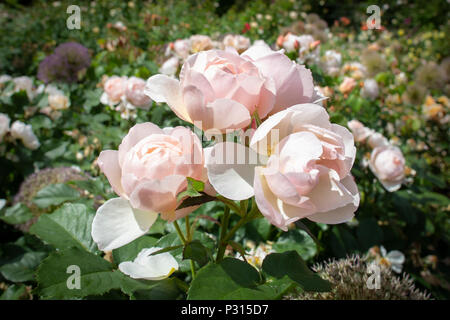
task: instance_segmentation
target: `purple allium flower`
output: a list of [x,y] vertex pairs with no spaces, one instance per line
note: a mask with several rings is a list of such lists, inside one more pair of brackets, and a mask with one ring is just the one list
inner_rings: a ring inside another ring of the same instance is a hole
[[54,53],[48,56],[40,63],[38,71],[38,78],[46,83],[53,81],[71,82],[75,82],[78,80],[79,72],[89,67],[91,61],[89,53],[87,48],[80,44],[75,42],[69,42],[60,45],[55,49]]
[[39,65],[37,78],[46,83],[57,80],[67,79],[66,69],[61,67],[64,66],[64,58],[55,54],[51,54],[44,59]]

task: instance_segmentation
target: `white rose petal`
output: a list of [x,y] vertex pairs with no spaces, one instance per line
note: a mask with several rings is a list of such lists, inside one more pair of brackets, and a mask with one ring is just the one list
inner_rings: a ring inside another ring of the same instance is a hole
[[179,268],[178,264],[174,257],[170,253],[166,252],[154,255],[151,254],[162,249],[162,248],[157,247],[142,249],[134,261],[127,261],[119,264],[119,270],[128,275],[132,278],[136,279],[157,280],[161,280],[168,277]]
[[100,250],[109,251],[120,247],[128,243],[145,234],[156,220],[158,213],[144,211],[132,208],[128,200],[121,198],[114,198],[105,202],[97,211],[92,224],[92,238],[97,244]]

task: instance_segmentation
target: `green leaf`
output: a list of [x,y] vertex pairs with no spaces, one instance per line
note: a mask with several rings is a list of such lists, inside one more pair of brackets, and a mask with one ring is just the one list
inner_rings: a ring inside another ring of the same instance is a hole
[[350,232],[346,230],[345,226],[336,225],[332,227],[331,232],[330,240],[329,242],[332,250],[335,256],[340,257],[345,257],[348,252],[359,250],[359,245],[355,237]]
[[133,261],[137,256],[142,249],[154,247],[158,239],[151,237],[147,236],[143,236],[128,244],[112,251],[114,262],[117,265],[122,262],[127,261]]
[[158,247],[164,248],[174,246],[182,244],[176,232],[172,232],[168,234],[161,237],[157,242],[155,246]]
[[99,103],[100,105],[100,98],[102,94],[102,90],[98,88],[95,89],[86,91],[85,95],[85,99],[84,106],[85,110],[89,113],[92,108],[93,107],[98,105]]
[[177,208],[177,210],[188,207],[200,205],[204,203],[216,200],[216,198],[212,196],[210,196],[206,194],[202,194],[201,196],[191,197],[188,198],[181,203]]
[[176,259],[178,264],[179,264],[180,271],[186,271],[190,269],[190,265],[188,261],[184,261],[182,257],[183,250],[182,249],[183,246],[176,232],[173,232],[161,237],[158,241],[155,246],[157,247],[164,248],[179,247],[171,252],[172,256]]
[[329,291],[331,287],[330,283],[311,271],[296,251],[289,251],[282,253],[274,253],[267,255],[262,264],[262,270],[269,275],[278,279],[288,276],[292,280],[296,282],[306,291],[315,291],[320,292]]
[[40,190],[36,195],[33,201],[39,208],[46,208],[53,205],[59,205],[66,201],[72,201],[77,200],[80,196],[79,192],[73,188],[65,184],[52,184]]
[[0,219],[10,224],[19,224],[24,223],[28,221],[32,218],[33,218],[33,215],[30,210],[27,206],[21,203],[18,203],[13,206],[5,210],[4,214],[0,215]]
[[179,249],[183,247],[183,245],[175,245],[177,246],[172,246],[160,249],[150,254],[150,256],[172,251]]
[[[114,288],[120,288],[123,275],[120,271],[113,272],[111,263],[100,257],[85,251],[80,250],[76,248],[55,252],[45,259],[39,267],[37,273],[38,291],[41,297],[45,298],[62,299],[81,298],[90,295],[100,295]],[[76,274],[67,272],[69,266],[75,266],[79,267],[80,273],[80,288],[69,289],[67,285],[73,283],[72,280]]]
[[269,281],[264,284],[257,286],[256,289],[244,288],[239,289],[225,296],[225,299],[236,300],[247,300],[249,296],[253,299],[269,300],[273,300],[282,298],[289,289],[297,285],[296,283],[287,277],[281,279],[277,279]]
[[34,234],[44,241],[52,245],[61,250],[73,247],[95,253],[99,252],[96,245],[91,236],[91,227],[94,216],[93,211],[88,211],[86,206],[83,204],[64,204],[63,206],[51,214],[47,214],[41,215],[37,222],[30,228],[30,233]]
[[30,124],[32,125],[33,129],[34,130],[38,130],[42,128],[49,129],[51,129],[53,125],[53,123],[51,119],[44,115],[37,115],[39,116],[34,116],[34,117],[30,119]]
[[242,245],[234,241],[230,241],[232,240],[228,241],[228,244],[232,246],[233,249],[239,253],[244,260],[246,260],[245,255],[245,250]]
[[264,241],[268,240],[269,237],[271,232],[271,225],[268,221],[267,219],[256,219],[251,221],[245,226],[246,230],[246,235],[251,239],[255,241]]
[[204,189],[204,182],[193,179],[194,178],[187,177],[187,189],[177,195],[177,200],[179,201],[186,197],[198,197],[202,196],[202,193]]
[[158,234],[164,234],[165,232],[165,228],[167,224],[167,221],[162,219],[159,215],[157,219],[151,227],[147,234],[151,235]]
[[0,300],[18,300],[22,298],[26,293],[27,292],[26,287],[24,284],[14,284],[12,285],[11,285],[4,291],[0,297]]
[[[211,263],[201,269],[192,283],[188,293],[188,299],[192,300],[205,299],[246,300],[250,299],[267,300],[277,299],[281,298],[286,291],[297,284],[287,277],[280,279],[271,280],[260,285],[260,275],[252,266],[240,260],[231,258],[226,258],[219,264]],[[214,290],[211,290],[211,283],[214,283]]]
[[174,279],[165,279],[160,281],[154,282],[154,284],[144,289],[133,289],[131,295],[133,299],[140,300],[173,300],[177,298],[180,294],[180,290],[177,285]]
[[89,192],[94,196],[101,195],[105,192],[103,188],[104,186],[100,178],[91,178],[91,179],[85,180],[74,180],[69,182],[69,184],[72,184],[76,186],[81,189],[85,190]]
[[12,93],[11,100],[12,104],[18,107],[23,107],[29,103],[30,102],[28,98],[27,94],[25,90],[21,90],[17,92],[16,91],[13,95]]
[[[175,285],[171,284],[172,280],[168,279],[160,281],[152,281],[132,279],[119,271],[114,271],[112,264],[100,257],[76,248],[72,248],[63,251],[55,252],[42,262],[37,272],[38,292],[43,298],[58,299],[71,299],[102,295],[113,289],[119,289],[126,294],[132,296],[135,291],[148,291],[152,294],[150,298],[157,298],[163,296],[165,289],[170,290],[172,295],[176,289]],[[73,283],[74,273],[67,272],[69,266],[79,266],[80,287],[69,289],[68,284]]]
[[195,261],[201,266],[205,265],[210,260],[211,254],[208,248],[207,248],[201,244],[199,240],[195,240],[185,245],[183,252],[183,259],[190,259]]
[[[165,248],[178,247],[171,251],[172,256],[176,259],[179,265],[180,272],[185,272],[190,270],[190,265],[189,261],[183,259],[183,247],[181,242],[176,232],[172,232],[164,236],[159,239],[155,246],[158,247]],[[196,231],[193,236],[193,240],[198,240],[203,245],[211,250],[213,249],[215,244],[213,240],[204,232],[200,232]]]
[[367,250],[371,247],[378,244],[383,243],[383,231],[378,224],[376,219],[372,217],[367,218],[363,218],[359,220],[359,224],[356,231],[357,236],[360,243],[363,249],[363,250]]
[[193,178],[189,177],[187,177],[188,185],[188,189],[193,189],[199,192],[203,192],[204,190],[205,184],[203,181],[197,180]]
[[64,155],[70,143],[71,142],[65,141],[60,144],[60,145],[53,149],[46,152],[45,151],[45,156],[51,160],[54,160]]
[[285,233],[273,244],[273,248],[276,252],[280,253],[288,251],[294,250],[300,255],[302,259],[307,260],[313,257],[317,254],[317,247],[313,239],[303,230],[297,229],[293,229]]
[[30,281],[34,279],[34,273],[41,260],[45,258],[47,254],[46,252],[27,252],[10,261],[4,264],[0,267],[0,273],[8,280],[14,282],[21,282]]
[[[188,292],[188,299],[193,300],[199,300],[206,299],[210,300],[233,299],[233,292],[240,296],[239,291],[246,289],[255,289],[246,291],[246,299],[262,299],[261,295],[256,289],[260,281],[260,276],[256,269],[247,263],[238,259],[226,258],[219,264],[211,263],[199,270],[195,278],[192,282]],[[214,286],[212,291],[212,285]]]
[[[48,94],[43,94],[39,99],[37,104],[36,105],[37,107],[41,109],[46,107],[49,106],[48,99]],[[34,126],[33,127],[34,129]]]

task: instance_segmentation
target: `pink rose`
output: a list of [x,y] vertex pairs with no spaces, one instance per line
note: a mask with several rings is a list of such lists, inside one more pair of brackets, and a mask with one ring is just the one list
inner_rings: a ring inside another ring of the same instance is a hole
[[234,52],[218,50],[201,51],[189,57],[184,64],[180,73],[180,81],[161,75],[152,76],[147,82],[146,92],[154,100],[158,102],[166,102],[181,119],[196,124],[200,123],[202,129],[206,130],[214,128],[224,132],[228,129],[237,129],[247,127],[250,123],[252,114],[257,110],[262,118],[273,108],[275,93],[273,79],[264,77],[253,63]]
[[192,35],[189,40],[190,42],[191,47],[191,51],[195,53],[198,52],[212,49],[213,47],[213,43],[210,37],[205,35]]
[[126,98],[129,103],[135,107],[146,109],[150,107],[151,103],[151,99],[146,95],[145,95],[144,91],[146,83],[143,79],[135,77],[128,78],[125,94]]
[[101,250],[110,250],[121,246],[144,234],[153,223],[159,212],[163,219],[171,221],[183,217],[195,209],[195,206],[176,210],[181,201],[177,201],[177,195],[187,188],[187,177],[191,177],[197,180],[207,181],[203,161],[203,152],[201,143],[197,136],[187,128],[181,127],[161,129],[152,123],[142,123],[134,126],[124,138],[117,151],[113,150],[102,151],[98,159],[98,164],[101,170],[105,174],[114,190],[121,197],[109,200],[99,208],[93,222],[92,236]]
[[347,123],[347,125],[350,129],[351,130],[353,135],[356,142],[361,142],[368,138],[368,137],[374,133],[374,131],[364,126],[360,121],[356,120],[352,120]]
[[173,76],[177,73],[179,65],[180,60],[178,57],[174,56],[165,61],[162,65],[159,70],[159,72],[165,75],[172,76]]
[[379,89],[377,81],[374,79],[366,79],[364,82],[364,86],[362,87],[361,92],[360,91],[362,97],[367,98],[371,100],[375,100],[379,95]]
[[25,147],[29,149],[34,150],[38,149],[40,147],[40,143],[38,139],[34,133],[31,124],[26,124],[22,122],[17,120],[11,125],[10,132],[12,138],[21,140]]
[[187,39],[178,39],[180,40],[176,40],[173,45],[173,50],[174,50],[176,55],[179,57],[183,59],[186,59],[189,55],[191,48],[190,41]]
[[340,93],[346,94],[351,92],[356,85],[356,81],[352,78],[348,77],[345,77],[342,83],[340,84],[339,89],[342,92]]
[[101,102],[104,104],[114,105],[120,102],[126,91],[127,87],[127,77],[112,76],[108,78],[104,85],[104,92],[101,98]]
[[8,115],[3,113],[0,113],[0,142],[2,142],[4,136],[8,133],[10,124],[10,119]]
[[236,49],[239,53],[241,53],[249,48],[250,44],[250,39],[241,35],[233,35],[229,34],[224,37],[223,41],[223,45],[226,47],[232,47]]
[[276,94],[274,106],[272,110],[268,114],[271,115],[297,104],[313,102],[312,98],[314,94],[314,85],[311,71],[300,65],[292,61],[281,51],[274,51],[265,45],[254,45],[242,54],[242,57],[249,59],[257,66],[263,76],[272,78],[275,83]]
[[373,132],[369,137],[367,141],[368,145],[372,148],[380,147],[381,146],[385,146],[389,145],[389,143],[387,139],[381,134],[377,132]]
[[63,110],[68,108],[70,103],[68,98],[69,97],[65,96],[63,92],[57,92],[59,93],[49,94],[48,97],[48,103],[51,109],[54,110]]
[[152,76],[147,82],[147,94],[154,100],[158,102],[166,102],[181,119],[195,124],[201,122],[202,130],[215,129],[224,132],[228,129],[238,129],[247,127],[251,121],[251,117],[256,110],[261,119],[269,115],[293,105],[304,102],[311,102],[314,90],[311,72],[293,62],[281,52],[272,51],[268,46],[258,45],[250,48],[241,55],[231,48],[226,51],[214,50],[194,54],[187,59],[180,73],[180,81],[161,75]]
[[284,36],[280,36],[277,40],[278,47],[283,48],[289,53],[290,52],[298,51],[300,44],[297,36],[289,32]]
[[[324,108],[314,104],[301,104],[293,106],[270,117],[259,126],[252,137],[249,149],[243,145],[228,142],[216,144],[207,156],[206,160],[209,180],[218,193],[232,200],[242,200],[254,196],[260,211],[270,222],[285,231],[289,224],[299,219],[306,218],[316,222],[333,224],[345,222],[352,218],[359,204],[359,195],[356,183],[350,173],[356,154],[353,137],[346,128],[329,122],[329,117]],[[228,159],[234,159],[232,152],[237,152],[237,162],[223,161],[223,154]]]
[[377,147],[372,151],[369,163],[370,169],[379,180],[386,190],[393,192],[399,189],[404,179],[405,160],[401,151],[399,148],[391,145],[384,145]]

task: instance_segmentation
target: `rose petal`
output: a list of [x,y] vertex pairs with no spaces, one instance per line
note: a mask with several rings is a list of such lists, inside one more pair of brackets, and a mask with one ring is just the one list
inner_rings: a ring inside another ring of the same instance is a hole
[[135,279],[158,280],[164,279],[170,276],[175,271],[180,267],[174,257],[168,252],[166,252],[154,255],[149,255],[163,248],[156,247],[150,248],[142,249],[136,258],[133,262],[129,261],[123,262],[119,264],[119,270]]
[[177,194],[183,190],[187,185],[187,181],[185,176],[177,175],[165,176],[162,180],[154,180],[140,181],[130,196],[130,201],[133,207],[156,212],[161,213],[161,217],[172,222],[175,218],[174,212],[178,205],[177,198]]
[[208,177],[211,184],[217,192],[227,198],[234,200],[243,200],[252,197],[254,193],[253,189],[254,169],[258,164],[258,155],[248,148],[243,145],[230,142],[216,144],[211,151],[206,157],[205,161],[208,172]]
[[284,109],[296,104],[311,102],[314,91],[314,85],[311,71],[297,64],[289,59],[283,52],[283,50],[278,51],[274,51],[267,47],[263,46],[253,46],[241,55],[248,58],[254,62],[264,76],[272,78],[275,82],[276,92],[276,98],[275,105],[270,113],[274,114]]
[[147,212],[132,208],[128,200],[121,198],[114,198],[105,202],[97,211],[92,224],[92,238],[97,244],[100,250],[109,251],[125,245],[143,235],[147,232],[158,216],[155,212]]
[[272,224],[276,226],[285,231],[287,231],[287,226],[291,223],[301,218],[302,217],[291,217],[287,216],[283,209],[280,210],[279,203],[282,207],[282,202],[276,198],[270,189],[262,172],[262,168],[258,166],[255,170],[254,186],[255,200],[259,210],[269,221]]
[[[331,200],[336,197],[341,197],[343,201],[335,200],[331,203],[344,204],[340,207],[337,207],[330,210],[321,212],[308,216],[307,218],[315,222],[330,224],[336,224],[348,221],[352,219],[359,205],[360,198],[358,189],[353,177],[349,175],[336,184],[341,190],[341,195],[338,196],[339,192],[332,190],[329,192],[322,194],[323,203],[328,201],[326,200]],[[327,205],[323,205],[318,208],[323,209]],[[317,191],[320,192],[319,188]]]
[[394,251],[390,251],[386,256],[387,259],[393,264],[401,265],[402,264],[405,262],[405,257],[403,253],[397,250],[392,250]]
[[274,79],[268,78],[261,89],[259,102],[257,108],[260,119],[264,119],[271,112],[275,104],[276,90],[275,84],[273,80]]
[[125,159],[126,153],[132,148],[141,140],[146,137],[152,134],[163,134],[163,131],[156,125],[150,122],[145,123],[137,124],[130,129],[128,133],[123,139],[119,146],[118,153],[118,160],[121,167]]
[[106,176],[113,189],[116,193],[118,195],[126,198],[127,197],[124,192],[121,182],[121,168],[119,164],[118,157],[118,151],[112,150],[105,150],[100,153],[98,158],[97,163],[101,170]]
[[359,203],[359,193],[356,184],[351,176],[348,176],[340,181],[340,179],[336,171],[330,169],[322,166],[317,166],[320,172],[318,184],[316,186],[308,195],[316,206],[318,212],[325,212],[339,208],[351,203],[352,203],[357,207]]
[[208,118],[207,118],[210,124],[212,120],[212,126],[210,126],[206,129],[213,128],[217,129],[223,132],[228,129],[230,130],[244,128],[250,124],[251,120],[251,116],[249,112],[245,106],[235,101],[228,99],[216,99],[216,100],[208,104],[206,109],[204,111]]
[[165,75],[157,75],[153,76],[148,79],[145,87],[144,92],[147,95],[153,100],[157,102],[166,102],[169,106],[181,119],[186,121],[191,122],[191,121],[186,111],[182,98],[179,81],[175,79],[169,77]]

